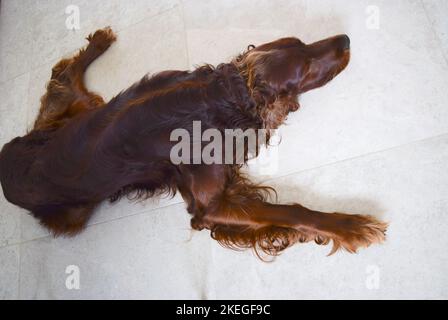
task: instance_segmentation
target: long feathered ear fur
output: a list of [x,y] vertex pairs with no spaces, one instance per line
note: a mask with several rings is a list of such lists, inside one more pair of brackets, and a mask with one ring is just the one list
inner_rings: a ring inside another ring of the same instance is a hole
[[246,84],[252,97],[256,103],[259,116],[260,116],[263,122],[264,128],[269,129],[276,129],[284,122],[289,112],[295,111],[299,108],[299,104],[297,100],[297,95],[283,95],[279,93],[266,81],[262,79],[260,72],[263,68],[263,63],[265,63],[265,59],[263,59],[263,53],[255,53],[251,54],[250,51],[254,48],[251,44],[246,52],[236,57],[232,62],[238,69],[240,73],[246,81]]

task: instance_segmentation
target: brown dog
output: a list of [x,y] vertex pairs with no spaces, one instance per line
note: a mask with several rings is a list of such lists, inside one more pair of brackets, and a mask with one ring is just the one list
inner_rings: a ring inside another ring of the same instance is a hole
[[[202,129],[216,128],[222,132],[226,129],[274,129],[283,123],[289,112],[298,110],[297,98],[299,94],[324,85],[345,68],[349,61],[349,39],[345,34],[307,45],[295,38],[285,38],[255,47],[251,46],[231,62],[214,67],[207,65],[192,71],[166,71],[144,78],[106,103],[101,97],[87,90],[83,80],[86,68],[117,39],[109,27],[88,36],[89,45],[72,58],[62,60],[54,66],[46,94],[42,97],[40,112],[31,132],[6,144],[0,154],[0,178],[5,197],[11,202],[28,210],[56,235],[74,235],[82,230],[98,204],[105,199],[116,200],[125,195],[143,198],[166,192],[174,194],[178,189],[187,203],[193,230],[209,229],[213,238],[226,246],[234,248],[252,248],[257,252],[275,255],[294,243],[314,240],[319,244],[334,243],[332,253],[341,247],[351,252],[383,240],[387,225],[370,216],[316,212],[299,205],[283,205],[266,202],[270,188],[253,184],[240,173],[241,164],[185,164],[174,164],[170,159],[170,151],[175,143],[169,139],[172,131],[181,127],[191,133],[193,121],[201,121]],[[257,141],[258,146],[265,141]]]

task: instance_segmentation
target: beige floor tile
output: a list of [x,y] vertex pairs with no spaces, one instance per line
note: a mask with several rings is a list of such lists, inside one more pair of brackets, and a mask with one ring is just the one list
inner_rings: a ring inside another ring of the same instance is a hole
[[183,28],[181,10],[177,7],[174,9],[132,26],[118,33],[118,40],[108,49],[106,53],[102,56],[88,68],[86,81],[88,88],[100,93],[107,100],[118,94],[122,90],[127,88],[146,74],[171,69],[177,69],[184,70],[188,68],[187,54],[185,44],[185,34]]
[[281,128],[282,141],[278,149],[278,169],[266,176],[279,176],[403,144],[447,132],[448,111],[445,105],[448,98],[446,87],[448,80],[448,69],[436,38],[421,3],[415,1],[377,2],[380,21],[379,30],[366,28],[368,1],[346,2],[344,6],[332,1],[292,1],[278,2],[264,1],[255,3],[250,1],[204,1],[198,5],[195,1],[184,4],[189,54],[191,64],[227,62],[251,43],[256,45],[281,36],[296,36],[309,43],[339,33],[347,33],[351,38],[352,59],[347,69],[327,86],[303,95],[300,99],[302,107],[299,111],[290,115],[286,126]]
[[[441,137],[359,158],[265,182],[277,189],[280,203],[300,203],[315,210],[330,212],[342,212],[373,215],[390,223],[386,243],[361,250],[355,256],[341,251],[327,258],[330,248],[310,243],[291,247],[271,264],[257,263],[251,254],[230,252],[214,244],[212,276],[216,288],[221,288],[232,279],[234,284],[229,290],[216,290],[217,299],[246,298],[289,299],[447,299],[448,278],[445,271],[448,267],[446,248],[448,244],[445,227],[448,222],[447,212],[448,176],[445,165],[448,159],[448,134]],[[372,275],[378,275],[379,287],[375,289],[366,285]],[[239,272],[232,272],[233,265],[238,265]]]
[[427,15],[438,38],[440,46],[441,46],[446,60],[448,59],[448,22],[446,18],[446,14],[448,11],[448,2],[441,0],[422,0],[423,4],[425,8]]
[[[447,299],[448,237],[446,237],[448,135],[447,87],[448,77],[446,25],[447,5],[442,1],[352,1],[308,0],[254,1],[246,0],[134,1],[70,0],[24,1],[3,0],[0,13],[0,145],[23,133],[32,125],[53,64],[86,44],[84,37],[96,29],[110,24],[117,33],[118,41],[88,69],[87,86],[109,99],[147,73],[170,69],[188,69],[198,64],[227,62],[250,44],[258,44],[285,36],[296,36],[309,43],[341,32],[351,36],[352,60],[347,69],[326,87],[303,95],[300,110],[291,115],[281,132],[282,142],[274,152],[274,169],[250,166],[254,179],[277,187],[281,202],[299,202],[317,210],[372,214],[391,222],[387,243],[362,250],[356,255],[341,253],[328,257],[329,248],[312,244],[298,245],[288,250],[272,264],[260,263],[251,252],[235,252],[220,247],[206,232],[194,232],[190,241],[189,217],[179,195],[172,199],[155,199],[133,204],[125,199],[114,205],[103,203],[92,218],[86,231],[75,238],[53,238],[28,214],[0,197],[0,299],[31,298],[269,298],[300,299],[304,298]],[[80,8],[80,29],[72,32],[65,27],[67,14],[63,11],[70,3]],[[68,290],[65,285],[68,265],[80,266],[81,290]],[[366,27],[372,4],[379,10],[379,29],[370,29]],[[379,274],[379,289],[368,289],[366,284],[373,271]]]
[[19,263],[20,259],[19,256],[20,252],[19,245],[14,245],[0,248],[0,268],[1,272],[0,277],[0,300],[18,299],[19,295],[18,288],[19,290]]
[[[90,227],[76,239],[52,238],[48,237],[23,244],[21,261],[21,298],[26,299],[75,299],[84,298],[88,299],[101,297],[106,298],[124,298],[151,299],[160,298],[177,299],[207,298],[211,289],[208,277],[208,270],[210,250],[210,239],[206,233],[195,233],[190,241],[189,219],[183,205],[178,204],[146,214],[138,215]],[[80,269],[80,290],[68,290],[65,284],[67,278],[66,267],[74,264]]]
[[29,71],[32,61],[30,54],[32,51],[32,34],[28,22],[27,12],[23,6],[23,2],[19,1],[10,1],[6,0],[1,2],[0,7],[1,12],[0,27],[0,84]]
[[[116,30],[122,30],[130,26],[169,10],[177,6],[178,0],[156,1],[134,0],[131,7],[127,2],[118,0],[106,1],[97,0],[91,1],[84,0],[16,1],[6,0],[2,6],[2,16],[7,17],[1,22],[2,30],[1,34],[2,44],[0,51],[1,81],[11,78],[27,71],[48,63],[77,49],[84,44],[84,37],[97,29],[110,25]],[[66,22],[71,20],[74,11],[66,11],[69,6],[76,6],[79,10],[79,29],[73,30],[68,29]]]

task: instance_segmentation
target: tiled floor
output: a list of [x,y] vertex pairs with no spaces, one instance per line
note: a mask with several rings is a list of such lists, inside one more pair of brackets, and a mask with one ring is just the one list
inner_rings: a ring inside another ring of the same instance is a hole
[[[272,263],[262,263],[249,252],[235,252],[222,248],[204,232],[191,232],[185,207],[180,198],[160,199],[134,204],[123,201],[115,205],[103,204],[85,232],[75,239],[53,238],[22,210],[8,203],[0,195],[0,298],[271,298],[301,299],[316,298],[448,298],[448,233],[448,49],[447,2],[443,0],[404,1],[375,1],[379,14],[379,29],[366,28],[366,22],[371,14],[370,1],[320,1],[173,0],[153,1],[89,0],[15,1],[2,0],[0,17],[0,144],[25,133],[32,123],[53,64],[62,56],[73,52],[86,42],[82,39],[93,30],[110,24],[118,34],[118,40],[88,71],[87,84],[108,99],[146,73],[167,69],[186,69],[205,62],[216,63],[225,61],[252,43],[257,44],[284,36],[297,36],[308,42],[339,33],[350,34],[352,46],[352,60],[347,70],[327,86],[300,97],[302,108],[291,116],[283,129],[276,173],[253,177],[277,187],[282,202],[300,202],[317,210],[373,214],[391,222],[387,242],[352,255],[343,252],[326,258],[329,248],[310,244],[294,246]],[[65,9],[71,3],[80,8],[81,29],[76,31],[67,31]],[[80,289],[66,289],[66,267],[74,264],[80,269]]]

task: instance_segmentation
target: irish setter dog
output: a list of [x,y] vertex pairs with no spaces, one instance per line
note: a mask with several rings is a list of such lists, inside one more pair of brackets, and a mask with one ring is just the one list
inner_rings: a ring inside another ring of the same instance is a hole
[[[170,138],[171,131],[182,128],[191,132],[193,121],[200,121],[203,129],[275,129],[282,124],[289,113],[298,109],[298,94],[323,86],[344,69],[349,62],[350,42],[346,35],[340,35],[307,45],[296,38],[284,38],[258,46],[251,46],[230,62],[216,66],[204,65],[193,71],[165,71],[144,78],[106,103],[99,95],[89,91],[83,82],[87,67],[117,39],[110,27],[96,31],[87,37],[89,44],[72,58],[62,60],[55,65],[45,94],[41,99],[40,112],[30,132],[5,144],[0,154],[0,181],[7,200],[29,211],[55,235],[74,235],[83,230],[98,204],[107,199],[115,201],[124,195],[140,199],[162,194],[180,192],[191,215],[191,227],[196,230],[209,229],[212,237],[223,245],[234,249],[253,248],[257,255],[276,255],[294,243],[314,240],[318,244],[333,243],[332,253],[341,248],[354,253],[358,248],[384,241],[387,224],[371,216],[316,212],[298,204],[276,204],[270,197],[271,188],[252,183],[241,171],[242,164],[203,163],[195,164],[174,164],[169,157],[174,143]],[[257,141],[261,145],[267,141]]]

